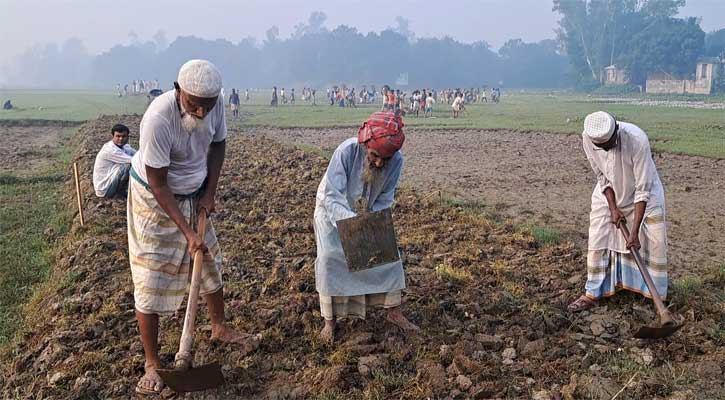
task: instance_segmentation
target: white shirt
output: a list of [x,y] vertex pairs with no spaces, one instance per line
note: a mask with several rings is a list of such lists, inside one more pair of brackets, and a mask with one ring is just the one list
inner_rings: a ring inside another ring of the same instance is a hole
[[618,141],[615,147],[606,151],[595,146],[587,136],[583,135],[583,145],[586,156],[597,178],[597,182],[591,198],[592,206],[590,215],[589,250],[609,249],[619,252],[627,252],[625,241],[615,225],[610,223],[610,214],[607,201],[602,191],[609,187],[614,191],[617,207],[627,216],[628,226],[632,229],[634,204],[643,201],[647,203],[645,217],[653,211],[660,209],[665,213],[664,190],[653,161],[647,135],[636,125],[619,121]]
[[128,143],[121,148],[114,144],[112,140],[103,145],[96,157],[93,172],[93,183],[96,195],[100,197],[104,197],[111,183],[113,178],[119,169],[125,164],[131,164],[132,156],[137,152]]
[[182,128],[182,116],[176,101],[176,90],[166,92],[154,100],[145,112],[140,125],[140,146],[132,162],[133,170],[148,184],[145,167],[159,168],[168,167],[167,183],[174,194],[189,194],[199,189],[207,175],[207,154],[211,143],[224,141],[228,135],[225,119],[223,97],[219,96],[216,105],[206,117],[200,122],[202,127],[189,133]]
[[428,96],[426,99],[426,106],[427,108],[431,108],[435,102],[434,98],[432,96]]

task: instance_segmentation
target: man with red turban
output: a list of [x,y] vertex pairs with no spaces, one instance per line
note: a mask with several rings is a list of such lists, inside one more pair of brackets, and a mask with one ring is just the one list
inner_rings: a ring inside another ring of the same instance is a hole
[[314,224],[317,247],[317,257],[315,265],[316,288],[320,297],[321,313],[326,323],[320,334],[322,340],[329,343],[333,342],[336,319],[350,316],[364,319],[367,306],[381,305],[387,309],[387,320],[406,331],[418,331],[418,327],[409,321],[400,310],[402,291],[405,287],[405,278],[401,260],[352,273],[348,268],[337,228],[337,221],[353,217],[362,212],[370,211],[375,212],[391,207],[403,164],[403,156],[399,151],[404,141],[403,122],[398,114],[391,112],[376,112],[361,126],[357,137],[346,140],[336,149],[317,191]]

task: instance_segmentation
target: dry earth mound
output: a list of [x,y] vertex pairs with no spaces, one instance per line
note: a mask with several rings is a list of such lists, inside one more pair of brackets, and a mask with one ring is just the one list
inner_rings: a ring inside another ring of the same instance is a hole
[[[224,274],[228,320],[239,329],[263,333],[262,346],[248,356],[233,347],[210,342],[205,312],[200,313],[200,332],[195,346],[197,362],[221,361],[227,382],[223,388],[190,397],[210,399],[224,398],[275,399],[302,398],[466,398],[609,399],[621,390],[618,399],[665,398],[718,398],[724,389],[723,270],[704,276],[696,290],[674,292],[675,301],[687,300],[688,326],[668,340],[649,342],[630,339],[635,327],[655,319],[649,303],[633,295],[621,295],[593,311],[573,316],[565,311],[567,302],[579,294],[585,279],[583,254],[571,243],[538,243],[528,229],[488,218],[474,207],[449,203],[403,189],[393,212],[409,279],[404,309],[422,328],[420,335],[407,337],[385,321],[380,312],[372,312],[368,320],[343,323],[337,347],[325,347],[315,339],[321,324],[314,282],[315,245],[312,224],[315,190],[327,164],[325,158],[254,135],[233,130],[229,139],[217,214],[213,216],[225,256]],[[86,228],[75,226],[69,236],[59,239],[60,252],[53,279],[29,305],[27,327],[1,355],[0,391],[3,398],[72,399],[78,398],[129,399],[142,372],[143,356],[134,316],[132,288],[127,258],[125,202],[96,200],[90,185],[93,159],[117,117],[108,117],[83,125],[76,136],[87,204]],[[171,362],[179,339],[183,311],[161,323],[162,357]],[[128,126],[138,126],[139,117],[121,117]],[[72,187],[68,182],[68,205],[73,206]],[[165,398],[176,396],[167,390]]]

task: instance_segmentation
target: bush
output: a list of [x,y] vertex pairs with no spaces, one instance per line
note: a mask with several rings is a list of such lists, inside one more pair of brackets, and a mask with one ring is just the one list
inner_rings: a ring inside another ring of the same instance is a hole
[[627,84],[625,85],[610,85],[602,86],[592,91],[591,94],[604,95],[623,95],[633,93],[641,93],[641,87],[637,85]]

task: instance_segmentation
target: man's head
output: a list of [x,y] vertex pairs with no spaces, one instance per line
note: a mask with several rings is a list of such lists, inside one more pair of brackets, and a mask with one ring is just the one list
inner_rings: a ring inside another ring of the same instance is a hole
[[177,97],[182,113],[182,124],[187,131],[191,132],[199,126],[199,122],[204,119],[215,106],[222,87],[222,79],[219,71],[210,61],[197,59],[186,62],[180,69],[177,80],[174,84],[177,91]]
[[606,151],[610,150],[616,146],[618,137],[618,125],[616,119],[608,113],[601,111],[600,111],[587,115],[584,122],[584,130],[583,134],[596,146]]
[[128,127],[122,124],[115,124],[112,128],[111,132],[112,134],[112,140],[115,145],[119,147],[123,147],[127,144],[129,140],[129,136],[130,132]]
[[369,118],[360,128],[358,134],[358,142],[364,145],[367,150],[367,155],[368,165],[373,168],[378,169],[383,168],[388,160],[402,147],[405,137],[402,129],[404,124],[399,114],[391,112],[374,112]]

